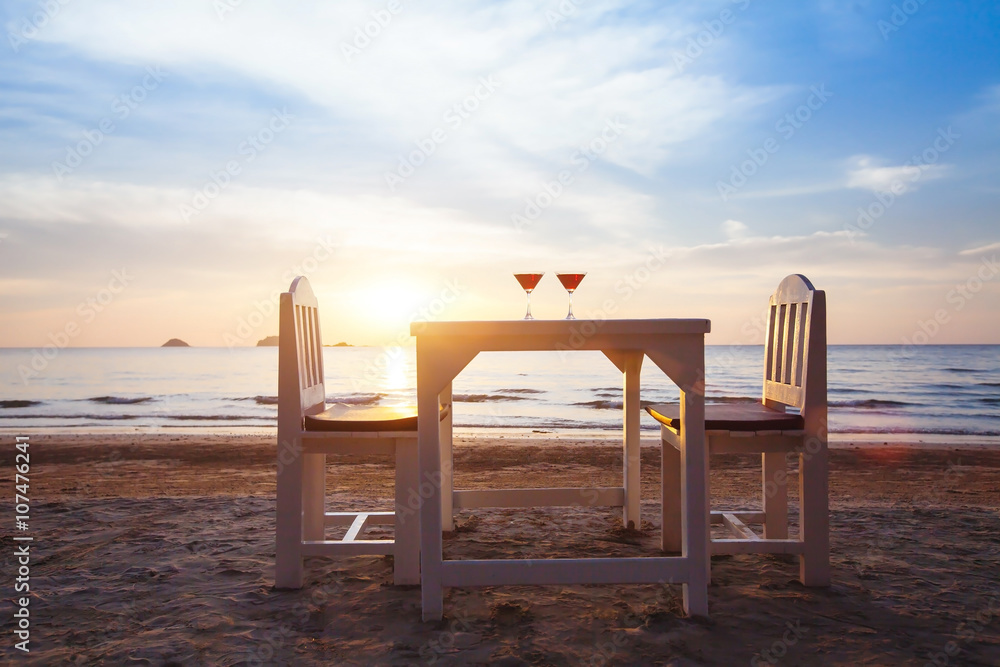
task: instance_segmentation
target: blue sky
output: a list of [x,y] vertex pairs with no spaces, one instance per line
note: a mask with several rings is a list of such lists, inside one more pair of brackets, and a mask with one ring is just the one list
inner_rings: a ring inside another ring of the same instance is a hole
[[[377,343],[398,340],[415,313],[450,319],[508,319],[523,313],[523,296],[509,273],[528,269],[589,271],[574,301],[578,316],[650,317],[695,316],[713,319],[712,343],[759,343],[754,321],[783,275],[802,272],[829,293],[831,341],[838,343],[1000,342],[1000,289],[995,258],[1000,250],[1000,12],[994,3],[847,2],[767,3],[749,0],[679,4],[601,2],[283,3],[221,0],[156,4],[116,2],[4,3],[0,13],[5,39],[0,51],[0,302],[4,323],[0,345],[42,347],[70,328],[69,345],[156,345],[174,336],[198,345],[244,345],[277,331],[272,299],[294,273],[308,273],[322,301],[327,342]],[[550,274],[532,297],[536,317],[561,317],[567,297]]]

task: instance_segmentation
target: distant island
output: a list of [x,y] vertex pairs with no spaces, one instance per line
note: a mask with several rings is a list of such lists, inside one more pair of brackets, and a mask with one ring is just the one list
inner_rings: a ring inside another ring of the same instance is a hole
[[[271,335],[259,340],[255,345],[259,347],[264,346],[279,346],[279,336],[275,335]],[[342,341],[334,345],[325,345],[325,347],[352,347],[354,346]]]
[[161,347],[191,347],[188,343],[180,339],[176,338],[172,338],[162,345]]

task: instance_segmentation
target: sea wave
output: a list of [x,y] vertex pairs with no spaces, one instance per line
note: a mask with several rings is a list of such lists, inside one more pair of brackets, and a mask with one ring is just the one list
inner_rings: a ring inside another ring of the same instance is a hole
[[50,415],[38,414],[26,414],[8,415],[4,414],[2,419],[39,419],[43,420],[50,419],[64,419],[68,420],[73,419],[108,420],[114,421],[138,419],[143,416],[137,415],[111,414],[102,415],[92,414],[54,414]]
[[888,427],[847,427],[829,430],[833,433],[844,434],[860,434],[935,435],[982,436],[995,437],[1000,436],[1000,430],[990,429],[948,428]]
[[905,402],[892,400],[878,399],[861,399],[863,400],[843,401],[832,401],[828,402],[828,407],[847,407],[876,409],[886,407],[901,407],[914,405],[916,404]]
[[14,400],[0,400],[0,408],[24,408],[37,406],[43,403],[40,401],[12,399]]
[[706,396],[706,403],[738,404],[755,403],[759,403],[760,399],[755,397],[739,396]]
[[500,394],[453,394],[453,400],[457,402],[481,403],[490,402],[515,401],[526,400],[521,396],[512,396]]
[[276,421],[276,417],[272,416],[242,415],[205,415],[190,414],[186,415],[168,415],[161,417],[165,419],[181,421],[265,421],[272,422]]
[[125,405],[142,404],[156,400],[152,397],[144,397],[130,398],[111,396],[100,396],[86,399],[87,401],[95,403],[113,405]]
[[599,399],[590,401],[573,403],[574,406],[586,407],[594,409],[605,410],[605,409],[609,410],[614,409],[620,410],[623,406],[623,401],[619,401]]
[[514,389],[503,389],[497,390],[501,393],[528,394],[541,394],[546,392],[542,390],[527,388],[516,388]]
[[327,403],[337,403],[351,405],[377,405],[387,395],[383,393],[366,394],[359,393],[340,396],[331,396],[327,397]]
[[[355,405],[374,405],[379,403],[387,394],[377,393],[379,394],[355,394],[343,396],[335,396],[327,397],[326,401],[329,403],[337,403]],[[278,405],[278,396],[266,396],[260,395],[252,397],[240,397],[231,400],[242,401],[253,401],[259,405]]]
[[[2,419],[70,420],[122,421],[145,419],[150,415],[114,414],[22,414],[8,415],[4,414]],[[155,419],[190,421],[267,421],[274,422],[277,418],[273,416],[245,415],[202,415],[193,414],[189,415],[155,415]]]

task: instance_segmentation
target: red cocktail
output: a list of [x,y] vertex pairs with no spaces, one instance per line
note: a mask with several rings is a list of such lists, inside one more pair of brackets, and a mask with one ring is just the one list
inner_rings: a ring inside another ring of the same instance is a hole
[[572,295],[584,278],[587,273],[556,273],[557,277],[569,294],[569,310],[566,319],[575,319],[572,310]]
[[534,319],[531,314],[530,305],[530,297],[531,293],[538,283],[544,274],[544,272],[538,272],[536,273],[519,273],[513,274],[516,279],[524,290],[527,296],[527,311],[524,319],[529,320]]

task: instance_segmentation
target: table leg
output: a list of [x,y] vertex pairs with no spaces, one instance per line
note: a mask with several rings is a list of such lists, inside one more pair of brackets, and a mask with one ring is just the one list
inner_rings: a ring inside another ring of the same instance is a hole
[[436,363],[435,354],[421,350],[421,343],[418,338],[417,358],[418,430],[419,491],[422,502],[420,508],[421,544],[421,583],[422,617],[424,621],[441,620],[443,613],[443,590],[441,582],[441,573],[443,553],[442,538],[442,494],[440,473],[441,457],[439,417],[439,385],[435,386]]
[[681,434],[682,503],[683,543],[682,554],[689,562],[689,580],[683,587],[683,600],[685,611],[691,616],[708,616],[708,584],[710,580],[710,521],[708,491],[708,454],[705,440],[703,388],[698,387],[682,387],[680,398]]
[[444,390],[439,395],[440,404],[450,406],[448,416],[439,423],[439,438],[441,450],[440,468],[441,472],[441,489],[442,529],[449,532],[454,530],[453,505],[453,449],[452,428],[453,420],[452,384],[450,381]]
[[641,528],[640,505],[641,491],[640,472],[640,372],[644,356],[642,352],[630,352],[624,355],[623,372],[624,391],[623,404],[623,480],[625,499],[623,510],[623,522],[626,527]]

